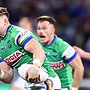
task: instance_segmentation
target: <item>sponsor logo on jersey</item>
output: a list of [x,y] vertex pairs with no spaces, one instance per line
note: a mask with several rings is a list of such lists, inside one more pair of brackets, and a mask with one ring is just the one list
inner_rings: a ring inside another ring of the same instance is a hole
[[31,32],[29,31],[24,30],[20,32],[16,35],[15,40],[16,45],[17,44],[21,44],[22,41],[29,36],[30,36]]
[[59,61],[61,62],[50,62],[50,65],[52,69],[57,70],[65,67],[65,63],[64,65],[63,61]]
[[23,56],[25,55],[19,51],[17,51],[15,52],[7,57],[6,56],[5,60],[10,66],[14,66],[22,57]]
[[58,55],[58,53],[56,52],[51,52],[53,53],[47,52],[45,52],[46,57],[47,56],[50,56],[52,54],[53,57],[57,57]]

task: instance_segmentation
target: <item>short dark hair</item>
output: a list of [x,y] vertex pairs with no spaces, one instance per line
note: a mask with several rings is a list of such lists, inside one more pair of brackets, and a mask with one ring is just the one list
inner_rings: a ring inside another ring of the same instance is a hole
[[47,21],[55,26],[56,26],[55,23],[56,25],[56,21],[53,17],[49,16],[41,16],[37,18],[37,22],[42,21]]
[[0,8],[0,16],[5,15],[9,18],[9,14],[7,10],[7,8],[1,7]]

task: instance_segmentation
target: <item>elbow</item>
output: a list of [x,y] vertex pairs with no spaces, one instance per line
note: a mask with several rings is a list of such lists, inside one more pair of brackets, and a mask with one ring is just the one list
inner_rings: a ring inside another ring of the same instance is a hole
[[7,79],[7,82],[9,85],[12,81],[14,77],[14,75],[11,75],[10,78]]
[[12,80],[8,80],[3,83],[10,84],[11,84]]
[[84,73],[84,68],[83,63],[80,68],[83,73]]
[[11,83],[13,79],[6,79],[1,81],[3,81],[3,82],[7,84],[11,84]]
[[84,67],[82,67],[82,71],[84,75]]
[[4,83],[8,84],[12,84],[11,83],[13,79],[13,77],[11,77],[6,79],[5,78]]
[[11,84],[12,81],[14,77],[15,76],[11,75],[13,76],[9,75],[5,77],[4,77],[2,81],[7,84]]
[[84,75],[84,67],[82,66],[78,68],[80,73],[83,75]]
[[74,72],[75,72],[81,76],[83,77],[84,73],[84,69],[83,65],[79,65],[74,68]]
[[42,52],[41,53],[44,59],[46,57],[45,52],[42,48]]

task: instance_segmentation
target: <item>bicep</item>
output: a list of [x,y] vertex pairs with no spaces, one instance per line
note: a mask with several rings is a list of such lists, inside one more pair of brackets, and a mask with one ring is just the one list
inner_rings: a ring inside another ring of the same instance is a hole
[[75,58],[70,62],[69,63],[69,64],[73,69],[83,67],[83,66],[80,56],[77,54]]
[[41,47],[37,41],[36,41],[34,38],[30,40],[24,47],[25,50],[32,53],[35,52],[33,51],[41,48]]

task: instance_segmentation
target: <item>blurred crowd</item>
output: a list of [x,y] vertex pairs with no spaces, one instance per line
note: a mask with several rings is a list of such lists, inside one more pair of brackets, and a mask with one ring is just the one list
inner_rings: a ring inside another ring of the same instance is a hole
[[[73,46],[75,45],[78,46],[86,51],[90,52],[90,0],[0,0],[0,6],[4,6],[7,7],[10,14],[10,22],[13,24],[17,24],[21,17],[26,16],[32,19],[34,30],[35,32],[36,28],[36,19],[38,16],[45,15],[49,15],[55,18],[57,23],[57,27],[56,34],[63,39]],[[85,72],[84,77],[89,78],[90,78],[90,61],[83,60],[83,63],[85,68]]]

